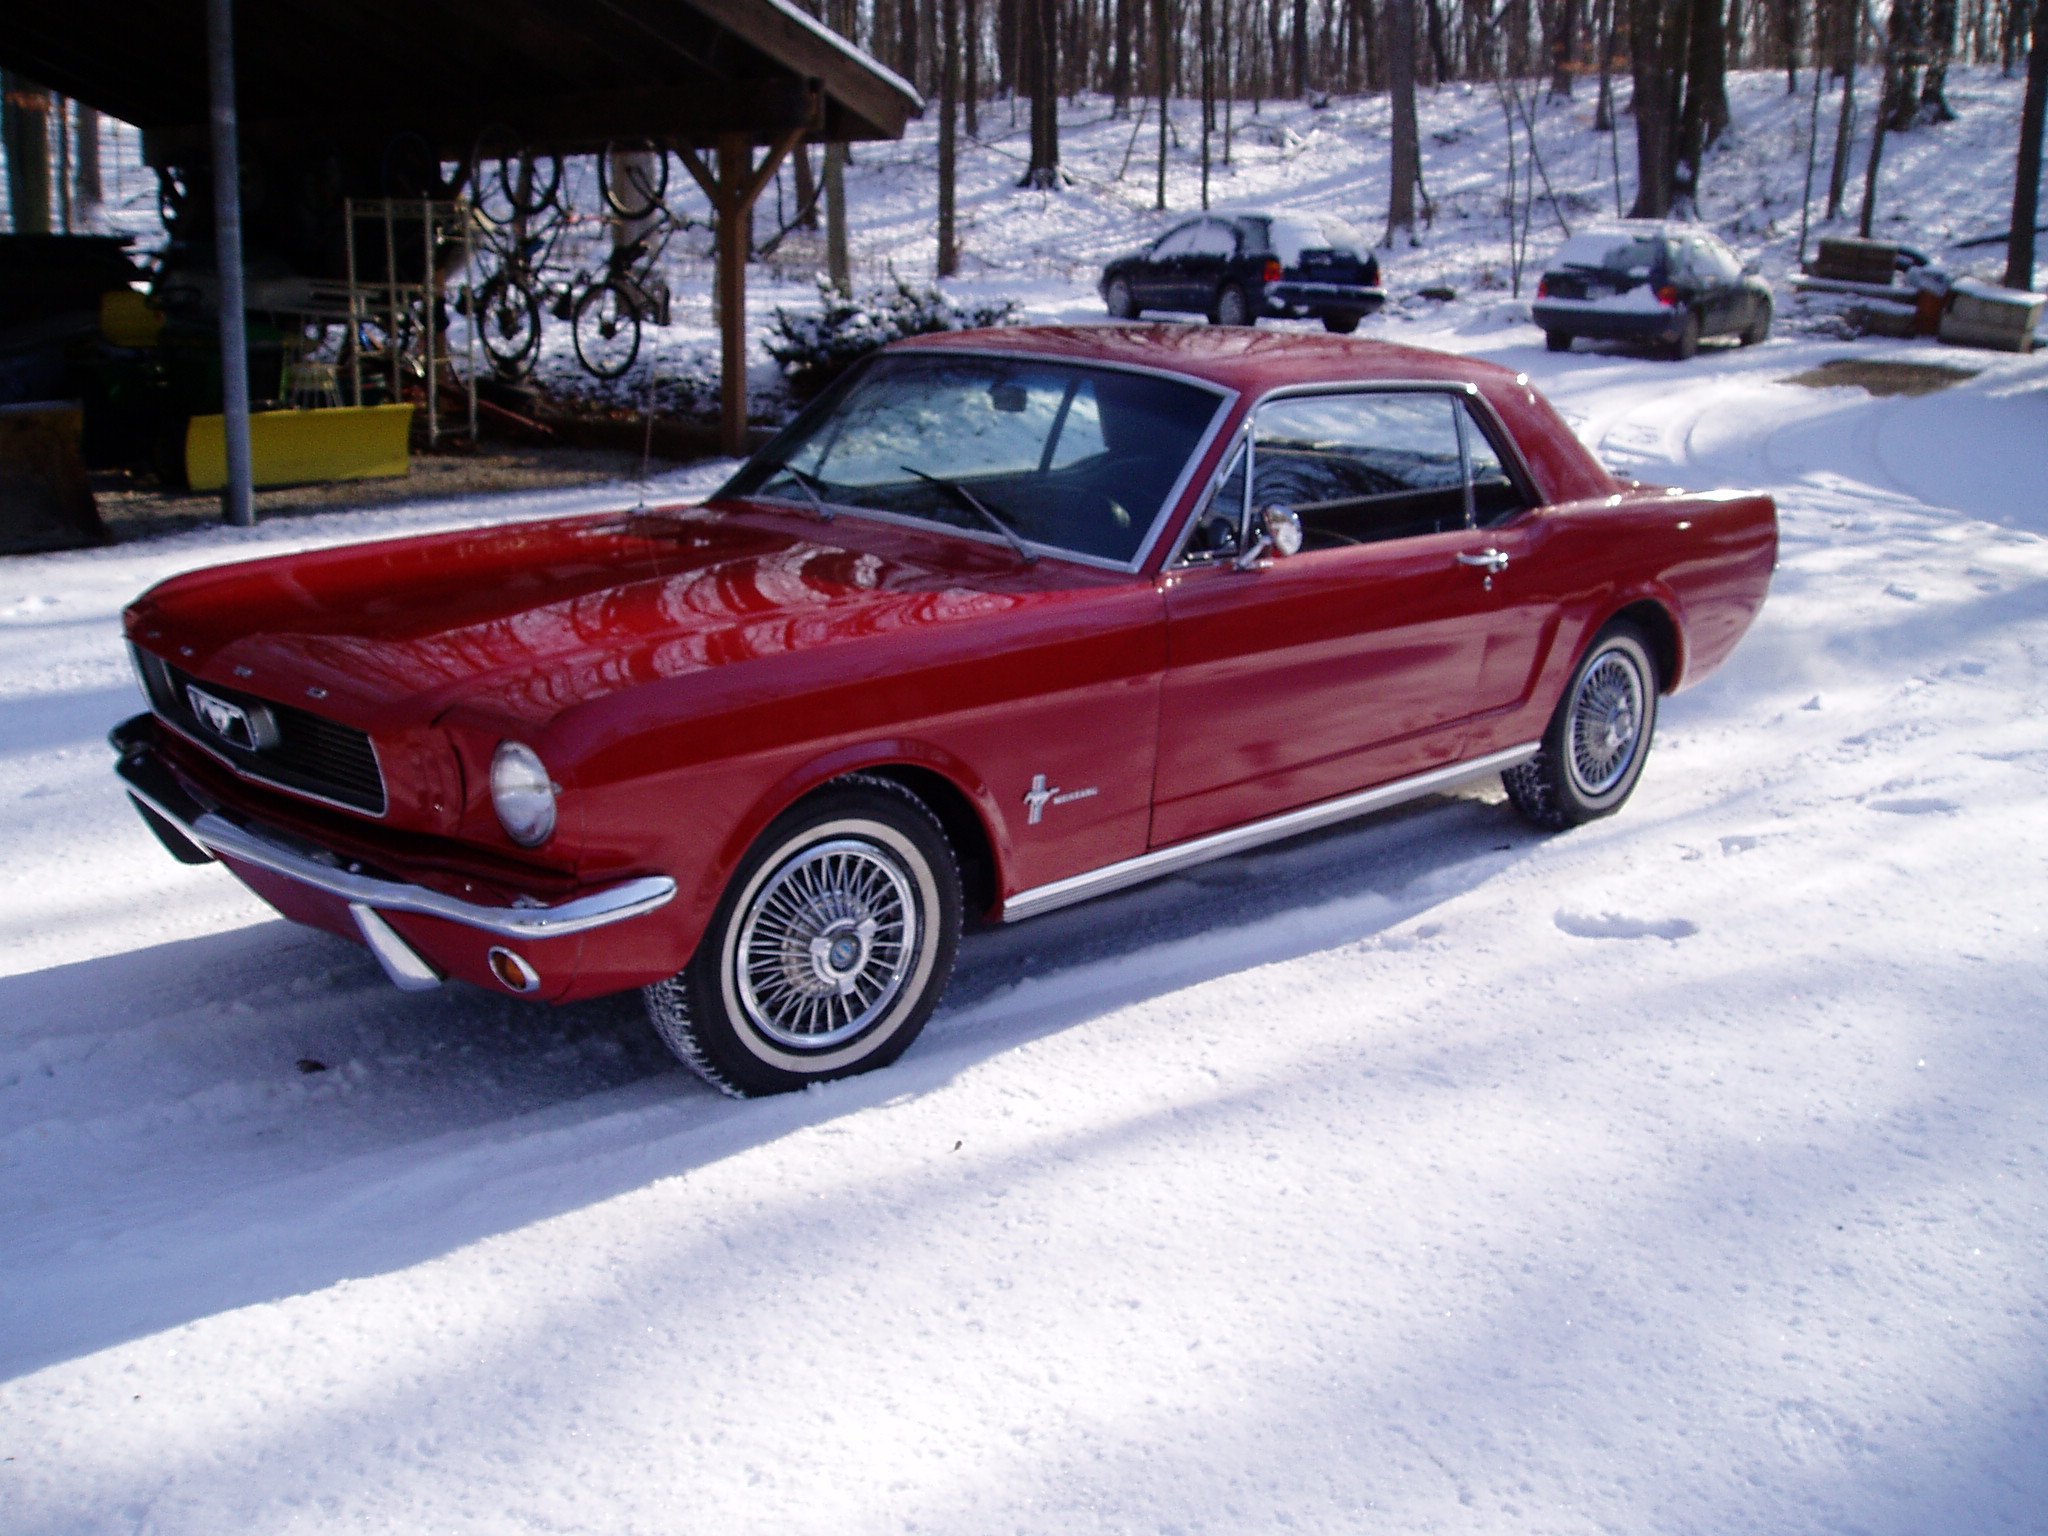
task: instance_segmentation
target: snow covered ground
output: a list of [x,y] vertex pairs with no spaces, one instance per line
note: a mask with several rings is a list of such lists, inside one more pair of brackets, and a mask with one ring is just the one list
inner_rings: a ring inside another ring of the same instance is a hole
[[[360,949],[274,920],[218,870],[172,864],[122,802],[100,733],[140,705],[117,640],[119,605],[161,575],[236,554],[596,504],[603,492],[325,517],[5,563],[0,583],[0,1528],[12,1532],[1308,1532],[1923,1533],[2048,1531],[2048,982],[2040,959],[2048,894],[2048,495],[2040,486],[2048,360],[1796,334],[1679,366],[1605,351],[1553,356],[1496,296],[1375,321],[1376,333],[1486,356],[1529,372],[1618,470],[1687,486],[1762,486],[1780,497],[1784,559],[1764,616],[1723,673],[1668,702],[1645,779],[1622,815],[1556,838],[1530,833],[1489,787],[1311,837],[968,941],[949,1003],[893,1070],[776,1102],[728,1103],[665,1060],[629,998],[548,1013],[472,991],[398,995]],[[1784,381],[1845,355],[1978,369],[1939,394],[1887,398]],[[1089,312],[1087,261],[1016,284],[1045,311]],[[1992,172],[1957,157],[1957,228]],[[1487,264],[1484,232],[1431,257],[1467,273]],[[716,478],[709,465],[659,489],[677,496]]]

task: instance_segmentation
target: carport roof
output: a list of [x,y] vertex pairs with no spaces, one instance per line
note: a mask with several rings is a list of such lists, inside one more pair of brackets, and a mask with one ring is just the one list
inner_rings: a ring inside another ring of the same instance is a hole
[[[785,0],[243,0],[235,14],[238,105],[245,140],[375,149],[405,131],[423,133],[445,158],[459,158],[487,125],[507,124],[532,145],[564,152],[598,150],[608,139],[645,135],[699,143],[736,131],[764,144],[807,122],[818,139],[895,139],[923,105],[913,87]],[[62,0],[0,7],[0,65],[147,131],[150,159],[171,164],[204,153],[208,108],[204,0]]]

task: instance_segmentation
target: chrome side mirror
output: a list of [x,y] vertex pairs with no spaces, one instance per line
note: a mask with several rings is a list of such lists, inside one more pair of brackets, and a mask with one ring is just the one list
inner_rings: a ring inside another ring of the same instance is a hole
[[1273,504],[1260,509],[1255,518],[1255,531],[1251,543],[1235,562],[1237,570],[1250,570],[1256,568],[1266,556],[1288,557],[1300,552],[1304,541],[1304,531],[1300,517],[1293,509],[1283,505]]

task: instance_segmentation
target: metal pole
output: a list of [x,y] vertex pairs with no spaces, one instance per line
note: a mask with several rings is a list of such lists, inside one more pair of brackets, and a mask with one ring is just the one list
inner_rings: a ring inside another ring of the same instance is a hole
[[434,331],[436,290],[434,265],[436,225],[432,200],[423,198],[421,210],[424,260],[421,306],[425,363],[429,450],[437,449],[439,436],[438,387]]
[[227,523],[245,528],[255,524],[240,197],[232,28],[232,0],[206,0],[214,200],[216,216],[216,254],[226,468],[223,509]]

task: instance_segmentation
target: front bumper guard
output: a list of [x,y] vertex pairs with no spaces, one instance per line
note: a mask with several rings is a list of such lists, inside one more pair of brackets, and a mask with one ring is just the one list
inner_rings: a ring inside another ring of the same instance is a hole
[[[373,952],[391,968],[385,952],[391,943],[410,950],[377,913],[400,912],[439,918],[501,937],[529,941],[574,935],[654,911],[673,899],[678,885],[668,876],[643,876],[596,888],[558,904],[487,905],[465,901],[416,884],[369,875],[334,854],[305,844],[296,846],[231,819],[222,809],[201,804],[174,777],[143,730],[153,719],[145,714],[114,729],[109,738],[120,758],[116,769],[144,817],[178,857],[195,862],[164,834],[184,839],[194,849],[261,867],[349,902]],[[414,972],[413,985],[433,985]]]

